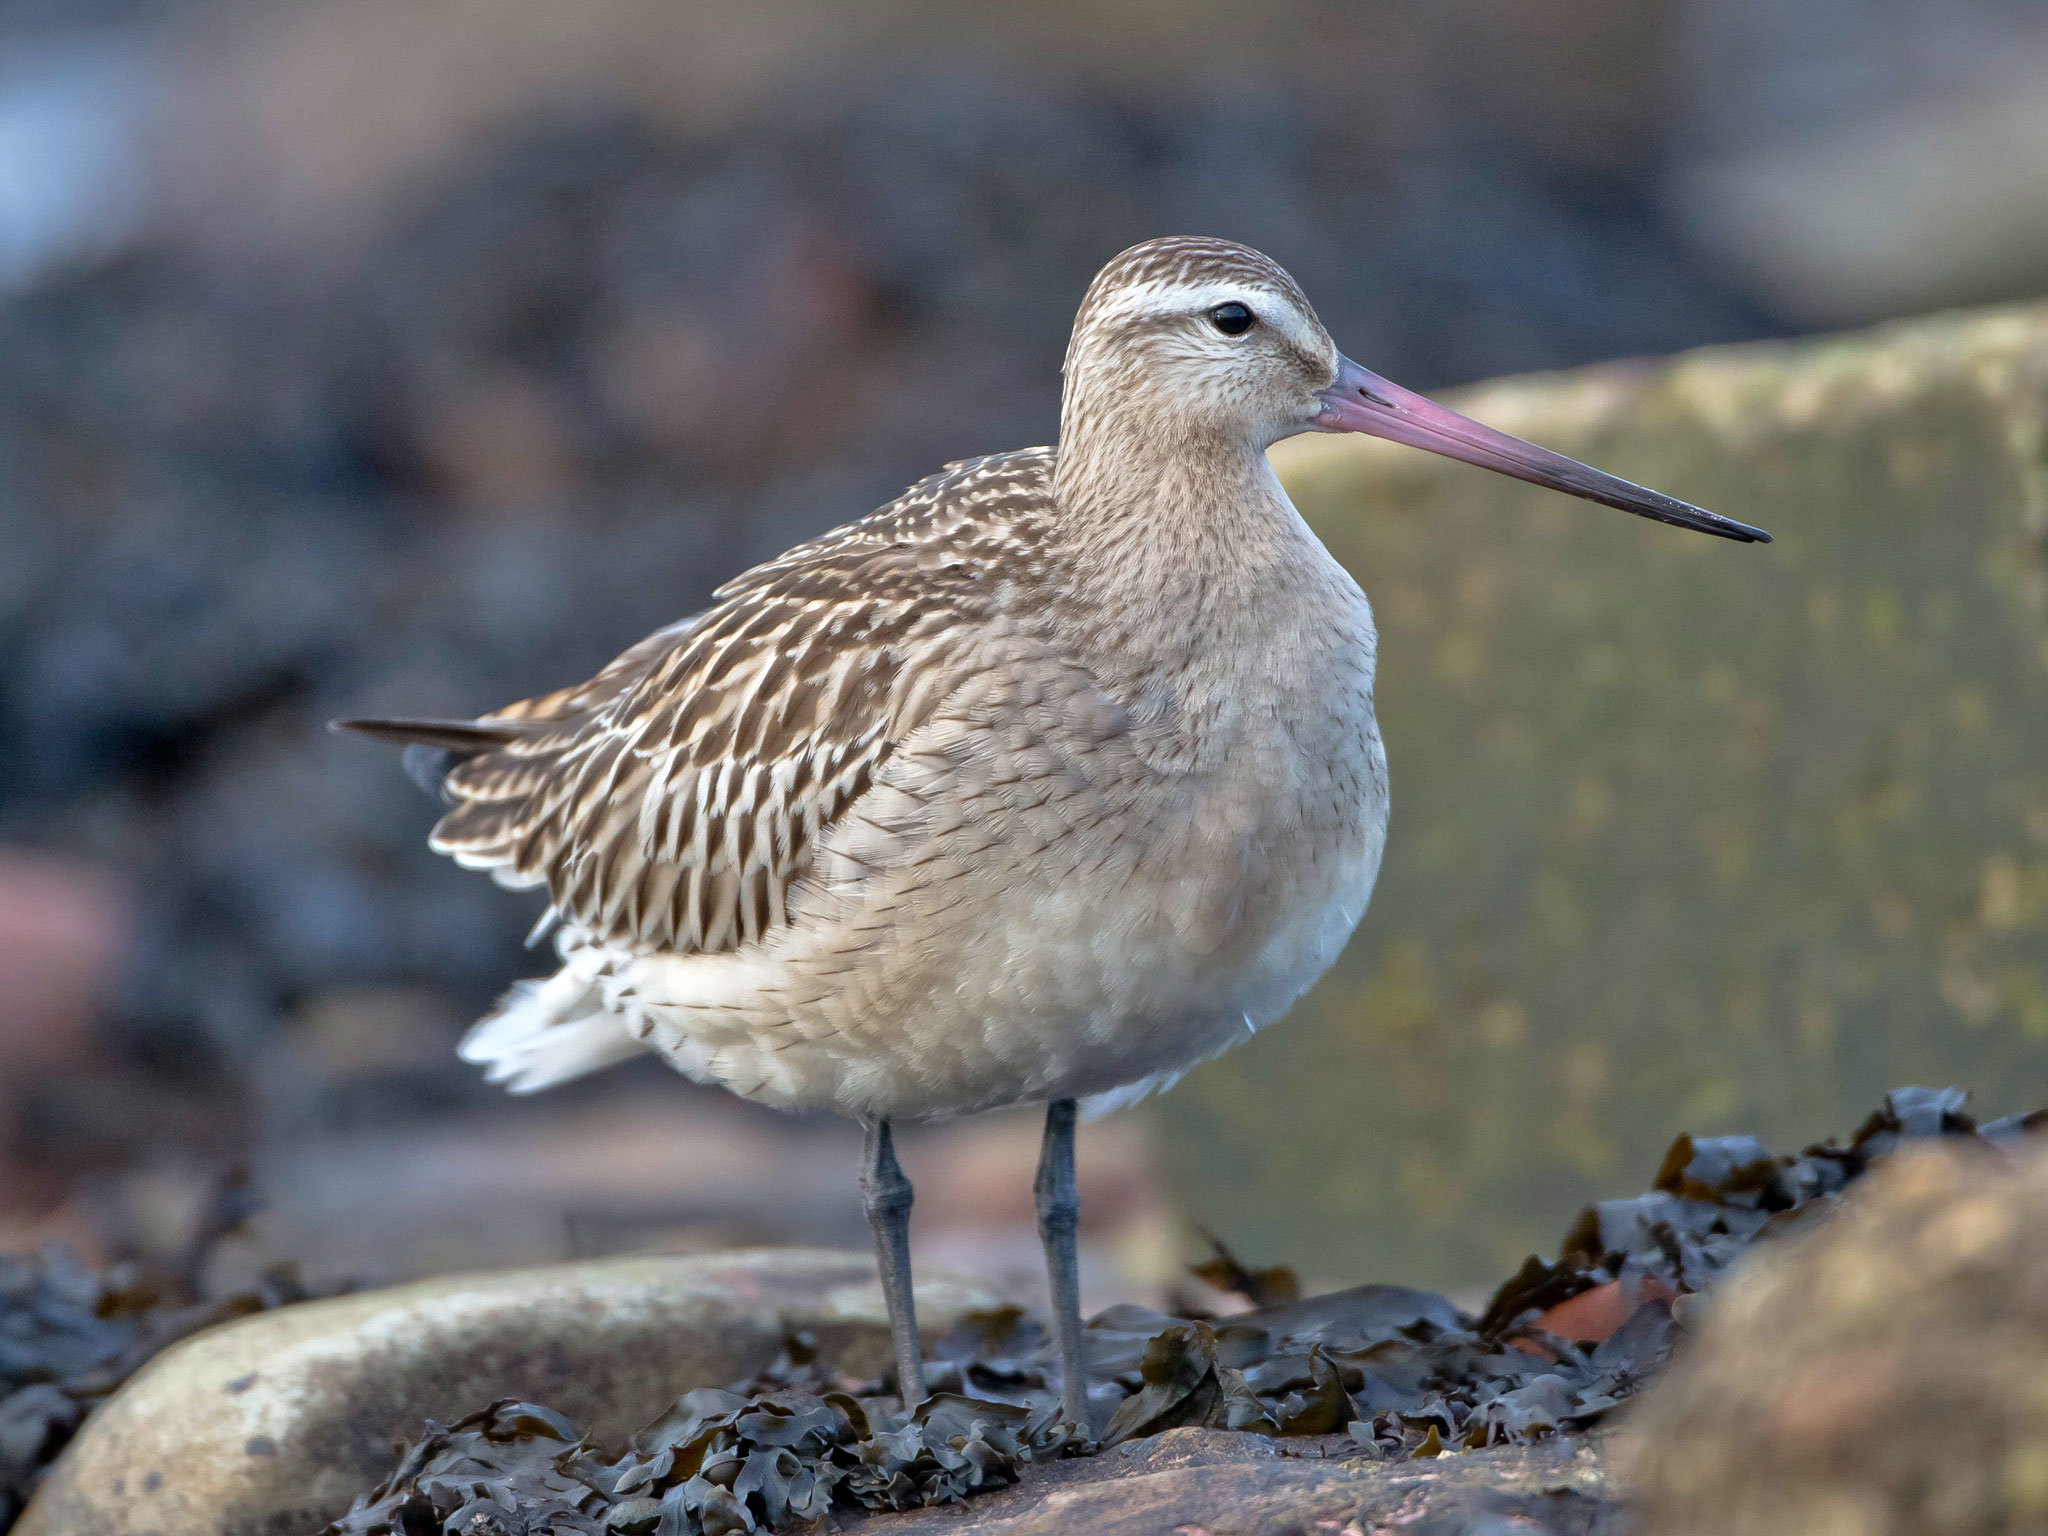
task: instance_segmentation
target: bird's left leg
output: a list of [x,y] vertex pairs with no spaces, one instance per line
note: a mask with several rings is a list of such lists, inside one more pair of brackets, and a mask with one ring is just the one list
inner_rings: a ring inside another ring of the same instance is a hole
[[1077,1108],[1075,1099],[1053,1100],[1048,1106],[1041,1155],[1034,1186],[1038,1226],[1046,1257],[1052,1297],[1056,1341],[1060,1364],[1063,1408],[1069,1418],[1086,1434],[1091,1434],[1083,1332],[1079,1307],[1077,1237],[1079,1210],[1074,1143]]
[[926,1396],[915,1315],[908,1236],[914,1189],[896,1159],[889,1121],[880,1118],[867,1121],[861,1184],[864,1211],[874,1234],[897,1371],[899,1390],[906,1414],[921,1404]]

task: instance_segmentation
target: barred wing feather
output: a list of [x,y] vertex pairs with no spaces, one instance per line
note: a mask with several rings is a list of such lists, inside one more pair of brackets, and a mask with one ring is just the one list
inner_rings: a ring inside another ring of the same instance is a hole
[[641,642],[588,683],[509,707],[477,723],[514,733],[451,769],[444,790],[455,803],[431,836],[434,848],[515,888],[545,886],[560,915],[600,942],[679,952],[729,951],[785,923],[790,889],[805,873],[822,832],[864,794],[889,755],[963,677],[966,638],[991,596],[987,562],[1020,535],[1015,511],[1040,504],[1047,464],[1027,453],[953,466],[882,511],[755,569],[721,589],[716,607]]

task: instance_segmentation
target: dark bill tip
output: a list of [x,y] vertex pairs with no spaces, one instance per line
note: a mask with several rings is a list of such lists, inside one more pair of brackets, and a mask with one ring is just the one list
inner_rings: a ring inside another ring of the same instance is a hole
[[1653,520],[1743,543],[1771,543],[1767,532],[1606,473],[1483,424],[1382,378],[1348,359],[1341,357],[1337,381],[1320,393],[1324,409],[1315,422],[1317,430],[1361,433],[1412,446]]

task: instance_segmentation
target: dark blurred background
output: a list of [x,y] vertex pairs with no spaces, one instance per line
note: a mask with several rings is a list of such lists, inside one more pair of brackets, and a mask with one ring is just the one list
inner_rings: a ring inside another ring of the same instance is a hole
[[[653,1246],[861,1236],[845,1127],[760,1113],[642,1063],[537,1102],[507,1103],[450,1055],[460,1031],[508,980],[544,967],[519,947],[536,907],[426,852],[432,809],[385,751],[322,729],[340,714],[468,714],[581,677],[745,565],[876,504],[944,460],[1051,439],[1066,327],[1092,271],[1123,245],[1161,232],[1211,232],[1262,246],[1298,274],[1345,350],[1415,388],[1815,328],[2048,289],[2048,18],[2029,0],[1493,0],[1232,6],[1193,0],[981,5],[352,0],[319,6],[0,0],[0,1246],[56,1235],[98,1254],[175,1235],[222,1166],[248,1162],[269,1205],[257,1246],[329,1273],[402,1273]],[[922,1251],[985,1267],[1029,1267],[1029,1119],[998,1117],[913,1141]],[[1090,1131],[1091,1284],[1105,1293],[1161,1283],[1186,1239],[1142,1111]]]

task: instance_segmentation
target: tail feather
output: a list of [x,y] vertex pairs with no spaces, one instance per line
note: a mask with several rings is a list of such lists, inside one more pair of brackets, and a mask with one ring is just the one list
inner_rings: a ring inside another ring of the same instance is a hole
[[355,732],[404,746],[403,765],[407,775],[429,795],[450,800],[445,781],[453,768],[475,757],[505,745],[530,732],[531,728],[490,722],[408,718],[376,719],[356,718],[330,721],[330,730]]
[[457,1049],[462,1059],[486,1067],[486,1079],[521,1094],[539,1091],[604,1068],[646,1051],[649,1047],[633,1036],[619,1017],[607,1009],[591,977],[572,961],[550,979],[516,983],[493,1012],[474,1025]]
[[531,727],[491,722],[400,718],[380,719],[359,718],[330,721],[330,729],[350,731],[401,744],[426,746],[461,755],[475,755],[509,743],[531,732]]

